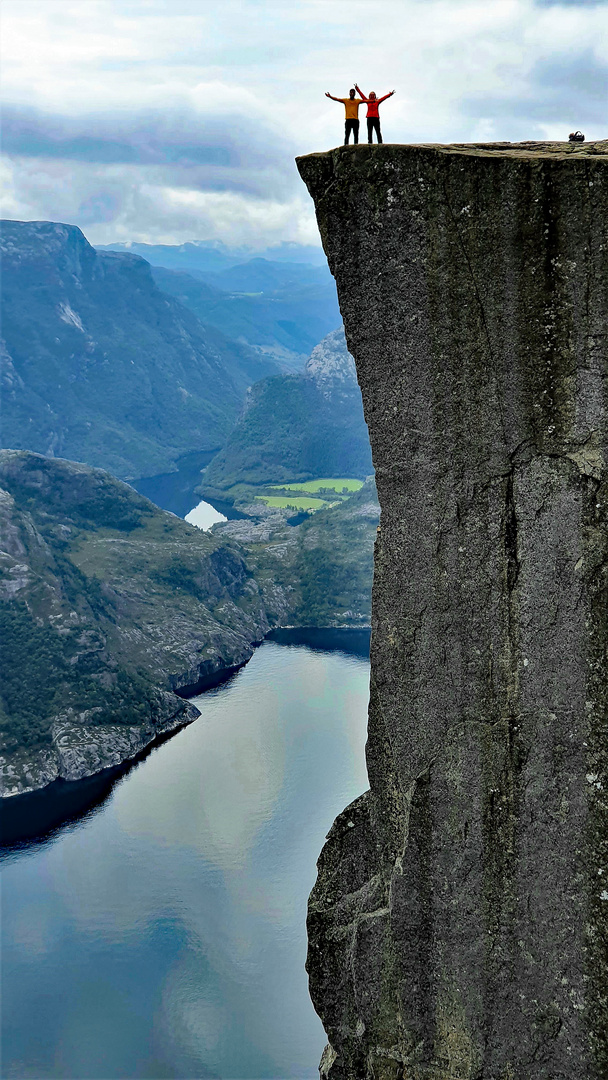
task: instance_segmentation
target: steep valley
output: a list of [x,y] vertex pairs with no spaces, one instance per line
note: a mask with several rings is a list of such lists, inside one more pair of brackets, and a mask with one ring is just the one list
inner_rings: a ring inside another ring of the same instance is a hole
[[[0,452],[2,503],[2,578],[0,593],[4,640],[1,706],[3,795],[39,788],[57,777],[75,780],[131,758],[162,734],[190,721],[197,713],[182,698],[246,662],[257,643],[275,626],[366,627],[369,623],[372,552],[379,512],[371,472],[369,445],[354,368],[341,330],[328,335],[313,351],[303,374],[258,378],[277,369],[263,352],[229,340],[157,288],[148,263],[131,252],[94,251],[77,228],[56,223],[3,223],[4,392],[3,439],[14,447]],[[117,476],[134,477],[143,491],[155,490],[153,473],[161,471],[158,499],[185,514],[199,470],[210,462],[214,497],[236,505],[232,520],[206,534],[160,509],[95,464],[105,465]],[[216,268],[210,276],[244,289],[250,284],[316,287],[313,281],[327,276],[326,268],[259,261]],[[338,486],[312,498],[280,490],[276,485],[324,476],[323,466],[332,468]],[[288,507],[292,499],[324,510],[296,521]],[[246,408],[235,426],[241,403],[250,383]]]
[[192,311],[158,289],[148,263],[135,254],[94,250],[77,227],[57,223],[4,221],[2,225],[2,356],[3,446],[79,460],[108,469],[121,478],[130,479],[167,472],[178,457],[190,451],[215,451],[223,444],[240,411],[247,388],[259,378],[279,370],[271,358],[229,338],[214,326],[203,326]]
[[326,336],[313,350],[302,373],[269,377],[254,385],[248,395],[244,409],[225,445],[205,470],[199,490],[205,496],[231,502],[241,507],[251,502],[262,487],[271,496],[273,485],[305,481],[323,477],[339,477],[364,479],[372,473],[371,453],[354,363],[347,349],[343,330],[339,329]]
[[130,758],[162,734],[194,719],[198,711],[182,700],[242,665],[273,626],[366,626],[369,622],[372,550],[379,510],[371,481],[350,498],[293,528],[278,510],[261,519],[232,520],[206,533],[160,509],[105,471],[21,451],[1,451],[0,456],[1,527],[0,612],[3,639],[1,709],[3,795],[11,795],[44,786],[56,778],[79,779]]

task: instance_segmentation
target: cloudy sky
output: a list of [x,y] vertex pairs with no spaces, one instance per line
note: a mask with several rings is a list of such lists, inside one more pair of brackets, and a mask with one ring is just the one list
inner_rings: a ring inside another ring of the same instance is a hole
[[342,97],[356,79],[364,91],[397,92],[381,109],[385,141],[404,142],[559,139],[580,127],[588,138],[608,138],[608,0],[220,0],[2,0],[1,17],[3,100],[2,215],[15,218],[57,220],[78,224],[93,243],[127,240],[173,243],[194,239],[219,239],[229,244],[259,245],[284,241],[317,242],[312,206],[294,168],[294,155],[335,146],[342,139],[343,108],[323,97],[326,90]]

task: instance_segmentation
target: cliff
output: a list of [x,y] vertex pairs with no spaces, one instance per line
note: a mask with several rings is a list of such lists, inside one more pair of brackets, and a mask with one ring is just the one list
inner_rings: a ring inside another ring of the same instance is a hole
[[607,576],[608,144],[350,147],[299,159],[298,166],[316,205],[322,240],[337,286],[349,349],[355,358],[369,430],[381,509],[373,591],[368,763],[370,790],[338,818],[329,835],[308,909],[310,991],[329,1038],[320,1071],[330,1080],[558,1080],[607,1077],[608,1065]]

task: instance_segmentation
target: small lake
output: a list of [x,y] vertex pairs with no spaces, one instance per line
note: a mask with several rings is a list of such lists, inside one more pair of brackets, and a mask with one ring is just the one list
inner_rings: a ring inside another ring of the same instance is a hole
[[192,509],[200,498],[195,492],[195,488],[202,481],[201,470],[208,465],[217,452],[217,450],[204,452],[196,452],[184,455],[177,460],[173,472],[135,480],[132,485],[138,492],[148,498],[162,508],[170,511],[178,516],[183,517]]
[[2,868],[3,1077],[108,1080],[115,1078],[220,1078],[224,1080],[313,1080],[326,1039],[309,999],[304,967],[306,898],[315,880],[315,862],[334,817],[368,786],[364,762],[369,666],[365,656],[325,649],[321,632],[307,645],[302,631],[297,645],[267,641],[229,682],[195,699],[202,717],[150,753],[114,783],[99,804],[60,829],[5,855]]
[[132,486],[141,494],[148,498],[158,506],[181,517],[203,529],[207,529],[217,522],[229,519],[240,519],[245,516],[231,505],[220,502],[201,502],[196,490],[202,479],[201,470],[210,463],[218,450],[198,452],[184,455],[177,460],[175,471],[133,481]]

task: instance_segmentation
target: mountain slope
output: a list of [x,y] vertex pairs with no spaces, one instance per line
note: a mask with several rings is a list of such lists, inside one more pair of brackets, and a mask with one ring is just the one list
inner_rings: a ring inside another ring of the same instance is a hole
[[225,491],[236,484],[258,484],[305,480],[317,477],[365,477],[373,471],[368,437],[354,363],[347,350],[343,329],[330,334],[313,350],[303,374],[270,377],[258,383],[251,389],[244,412],[224,447],[204,472],[202,491]]
[[207,534],[157,507],[103,470],[22,451],[0,451],[0,766],[0,794],[10,795],[44,786],[56,778],[79,779],[133,757],[158,736],[196,718],[198,712],[175,694],[194,692],[250,657],[254,645],[274,626],[359,626],[369,624],[372,552],[379,510],[372,480],[346,502],[292,529],[281,514],[270,515],[266,522],[232,521]]
[[327,266],[313,266],[308,264],[276,262],[261,258],[255,258],[220,271],[198,271],[193,275],[224,291],[242,293],[269,292],[274,293],[301,288],[310,285],[325,285],[331,287],[331,291],[335,296],[335,284]]
[[291,264],[274,264],[256,260],[241,266],[231,268],[222,273],[182,272],[156,267],[151,270],[157,285],[193,311],[201,321],[218,328],[227,335],[273,357],[279,364],[300,370],[306,357],[317,342],[341,323],[334,283],[326,268],[314,267],[304,268],[305,272],[294,273]]
[[3,277],[3,444],[83,460],[128,478],[163,472],[182,452],[214,449],[224,441],[240,409],[248,384],[276,369],[275,364],[209,327],[203,327],[193,313],[159,290],[145,261],[135,255],[94,251],[77,227],[43,222],[4,222],[2,229]]
[[282,612],[280,591],[273,592],[274,616],[270,614],[241,549],[227,538],[211,536],[163,511],[102,470],[25,452],[1,451],[0,458],[0,622],[2,633],[0,697],[1,776],[8,794],[38,787],[59,776],[74,780],[131,757],[160,733],[196,717],[197,713],[173,693],[177,689],[194,691],[201,682],[250,658],[253,642],[260,640]]
[[368,626],[370,619],[374,545],[380,512],[374,480],[369,478],[361,489],[346,500],[325,510],[320,510],[296,527],[287,524],[283,513],[270,513],[256,523],[245,520],[231,521],[214,526],[213,535],[233,538],[245,547],[257,581],[265,596],[270,597],[276,588],[289,604],[289,624],[301,627],[347,627]]

